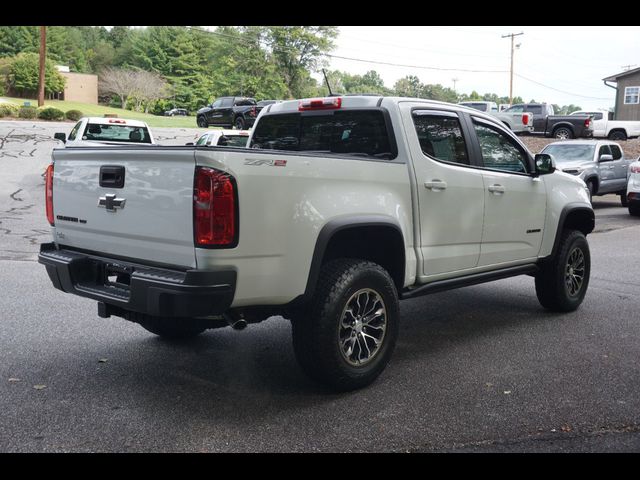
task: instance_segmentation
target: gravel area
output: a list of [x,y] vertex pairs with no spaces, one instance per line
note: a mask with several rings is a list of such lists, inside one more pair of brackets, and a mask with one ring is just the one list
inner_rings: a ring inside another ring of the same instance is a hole
[[[558,141],[557,139],[523,135],[519,137],[532,153],[539,153],[547,144]],[[640,139],[637,138],[625,141],[618,141],[626,157],[631,158],[638,158],[640,155]]]

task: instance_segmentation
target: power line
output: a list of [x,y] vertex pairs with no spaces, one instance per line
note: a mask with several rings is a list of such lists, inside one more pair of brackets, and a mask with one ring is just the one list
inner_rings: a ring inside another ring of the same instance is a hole
[[449,50],[450,51],[442,50],[438,50],[438,51],[404,45],[382,42],[376,40],[368,39],[363,39],[340,33],[340,37],[349,38],[355,40],[367,43],[373,43],[381,45],[386,46],[397,48],[401,48],[404,50],[413,50],[441,55],[458,56],[471,57],[494,58],[503,58],[503,55],[485,55],[464,53],[460,53]]
[[530,82],[552,90],[572,96],[590,99],[607,100],[611,100],[610,98],[602,97],[598,97],[582,95],[571,92],[566,91],[549,86],[542,83],[523,76],[519,74],[514,74],[518,77]]
[[372,60],[368,60],[356,58],[340,56],[331,54],[323,54],[327,57],[360,62],[367,63],[412,68],[413,68],[442,71],[457,71],[479,73],[506,73],[506,70],[477,70],[473,69],[451,68],[433,67],[413,65],[403,64],[398,64],[389,62],[385,62]]

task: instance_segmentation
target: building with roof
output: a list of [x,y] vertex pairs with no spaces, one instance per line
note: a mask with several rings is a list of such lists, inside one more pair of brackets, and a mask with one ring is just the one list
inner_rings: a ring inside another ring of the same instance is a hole
[[[614,120],[640,120],[640,68],[634,68],[603,79],[606,86],[616,89],[616,95],[614,115]],[[612,82],[617,85],[611,85],[606,82]]]

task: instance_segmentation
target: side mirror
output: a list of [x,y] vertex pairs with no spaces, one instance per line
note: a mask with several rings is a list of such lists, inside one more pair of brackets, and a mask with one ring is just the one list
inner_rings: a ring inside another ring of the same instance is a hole
[[553,158],[550,154],[540,153],[535,155],[535,162],[536,174],[541,175],[549,174],[553,173],[556,169],[556,165]]
[[64,143],[66,143],[66,134],[64,133],[59,132],[54,134],[54,138],[63,142]]
[[599,158],[599,162],[602,162],[613,161],[613,156],[610,154],[601,154]]
[[189,142],[184,145],[188,146],[194,146],[194,142]]

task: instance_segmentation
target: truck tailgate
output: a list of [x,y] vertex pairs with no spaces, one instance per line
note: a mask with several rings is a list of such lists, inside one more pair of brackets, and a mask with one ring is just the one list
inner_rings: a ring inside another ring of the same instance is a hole
[[196,267],[193,234],[193,186],[195,162],[193,149],[186,147],[103,147],[99,148],[67,148],[54,150],[53,210],[55,221],[55,239],[58,244],[121,257],[128,257],[143,261],[183,267]]

